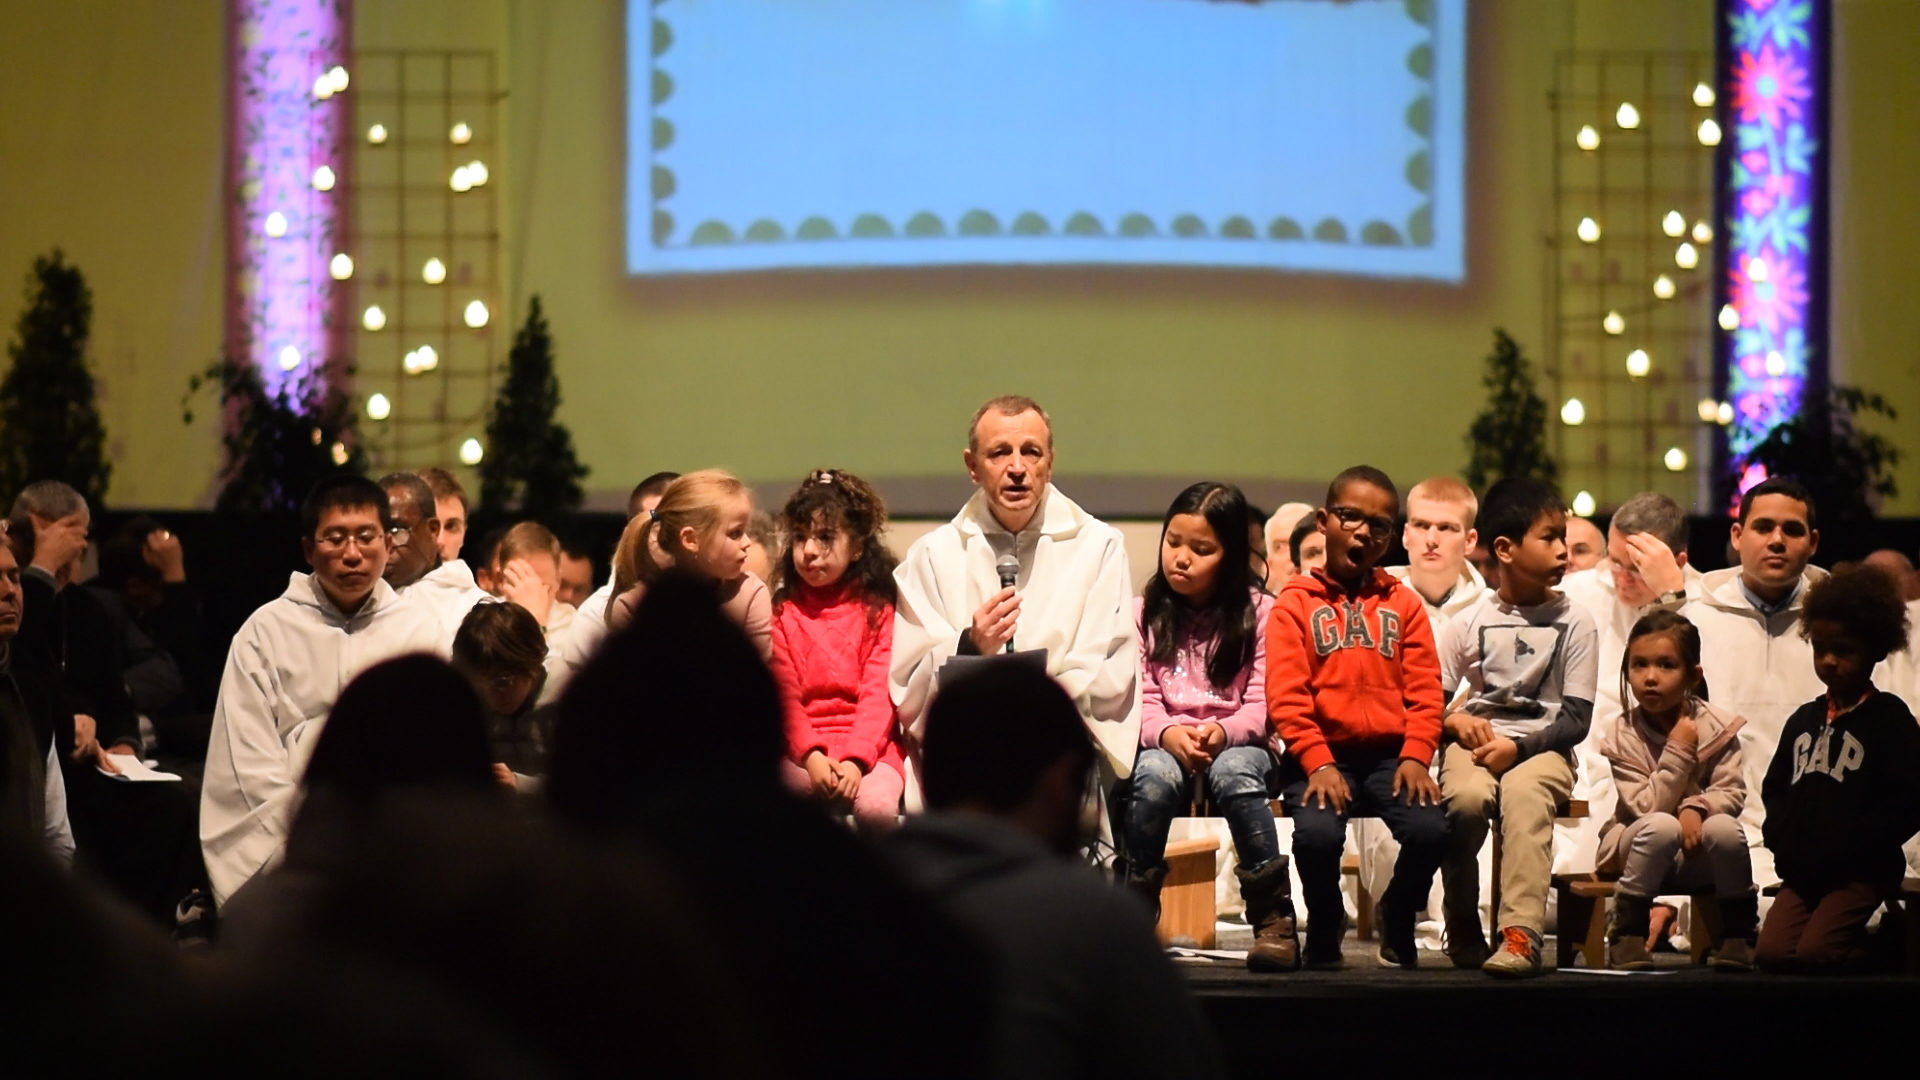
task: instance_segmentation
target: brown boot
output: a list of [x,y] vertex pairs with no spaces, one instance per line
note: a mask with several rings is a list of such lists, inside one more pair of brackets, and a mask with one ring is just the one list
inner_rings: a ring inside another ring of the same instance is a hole
[[1738,896],[1718,899],[1722,936],[1721,945],[1710,954],[1709,963],[1714,970],[1732,972],[1747,972],[1752,970],[1754,965],[1753,953],[1758,926],[1757,894],[1750,892]]
[[1608,930],[1607,967],[1618,970],[1649,970],[1655,966],[1647,944],[1652,902],[1652,898],[1616,893],[1613,902],[1612,919]]
[[1127,889],[1141,900],[1145,906],[1151,921],[1157,928],[1161,912],[1161,891],[1167,871],[1167,866],[1163,863],[1158,867],[1141,872],[1129,872],[1126,881]]
[[1289,859],[1282,854],[1252,872],[1243,867],[1236,870],[1246,909],[1247,922],[1254,928],[1255,938],[1246,960],[1248,970],[1259,972],[1291,972],[1299,968],[1299,941],[1290,884]]

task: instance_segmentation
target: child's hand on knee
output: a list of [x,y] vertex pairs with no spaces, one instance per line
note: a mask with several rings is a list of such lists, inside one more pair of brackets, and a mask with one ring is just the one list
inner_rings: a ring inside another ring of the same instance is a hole
[[1485,768],[1497,777],[1512,768],[1518,757],[1517,743],[1513,739],[1502,737],[1495,737],[1484,743],[1472,752],[1475,762]]
[[1351,795],[1347,782],[1339,769],[1332,765],[1322,767],[1309,776],[1306,790],[1302,798],[1303,805],[1314,805],[1344,814],[1350,801]]
[[1683,852],[1690,855],[1696,853],[1703,842],[1704,828],[1704,815],[1697,807],[1686,807],[1681,810],[1678,816]]
[[1453,712],[1443,719],[1443,728],[1446,734],[1453,738],[1468,750],[1479,750],[1494,738],[1490,722],[1481,717],[1466,712]]
[[821,797],[830,797],[836,794],[839,781],[835,763],[822,752],[815,749],[808,756],[804,764],[814,795]]
[[1226,749],[1227,738],[1222,726],[1217,723],[1208,723],[1198,728],[1200,748],[1209,758],[1216,756]]
[[1425,765],[1412,759],[1403,759],[1395,771],[1392,791],[1395,798],[1405,794],[1409,806],[1428,805],[1437,805],[1441,800],[1440,790]]
[[1211,761],[1211,756],[1203,749],[1200,736],[1194,727],[1181,724],[1171,724],[1164,730],[1160,740],[1162,749],[1175,758],[1185,770],[1191,773],[1205,768]]
[[856,799],[863,774],[859,765],[852,760],[839,762],[835,767],[836,781],[836,794],[850,801]]

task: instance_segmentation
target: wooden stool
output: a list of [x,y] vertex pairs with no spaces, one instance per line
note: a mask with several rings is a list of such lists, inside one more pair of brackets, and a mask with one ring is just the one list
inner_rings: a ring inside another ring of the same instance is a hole
[[[1584,958],[1586,968],[1606,968],[1607,900],[1615,895],[1618,882],[1591,874],[1554,875],[1553,884],[1557,898],[1558,922],[1555,938],[1555,966],[1560,969],[1574,966],[1576,953]],[[1688,939],[1690,960],[1696,966],[1705,964],[1714,945],[1720,941],[1722,933],[1716,897],[1706,895],[1691,897]]]
[[1192,947],[1212,949],[1216,942],[1215,864],[1220,845],[1217,837],[1206,835],[1168,843],[1165,853],[1167,872],[1162,888],[1158,936],[1163,944],[1193,942]]

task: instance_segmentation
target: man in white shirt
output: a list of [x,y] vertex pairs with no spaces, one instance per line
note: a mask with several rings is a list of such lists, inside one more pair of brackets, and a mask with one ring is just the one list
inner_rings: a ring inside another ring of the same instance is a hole
[[1788,478],[1770,478],[1744,493],[1730,536],[1741,565],[1703,575],[1698,598],[1689,600],[1681,612],[1701,630],[1702,665],[1710,699],[1720,708],[1746,720],[1739,733],[1748,795],[1740,821],[1752,848],[1755,883],[1764,887],[1777,881],[1772,855],[1762,843],[1765,808],[1759,795],[1786,719],[1795,709],[1826,692],[1815,671],[1811,646],[1799,633],[1802,605],[1807,586],[1825,576],[1825,571],[1808,566],[1819,542],[1813,497],[1802,485]]
[[1620,676],[1627,640],[1636,621],[1657,610],[1678,611],[1686,601],[1699,597],[1702,577],[1688,562],[1688,523],[1685,510],[1674,500],[1660,493],[1644,492],[1631,497],[1613,514],[1604,546],[1605,558],[1595,567],[1565,576],[1560,590],[1591,616],[1599,631],[1597,696],[1592,726],[1576,752],[1577,773],[1573,798],[1588,802],[1588,817],[1576,824],[1556,826],[1554,873],[1585,873],[1594,870],[1599,832],[1611,818],[1617,800],[1610,767],[1597,745],[1623,710]]
[[[975,415],[963,461],[977,490],[955,518],[914,542],[895,573],[899,591],[889,683],[910,750],[914,748],[942,666],[957,655],[992,655],[1012,643],[1017,650],[1046,650],[1046,670],[1070,693],[1098,746],[1100,791],[1129,774],[1138,746],[1138,652],[1134,633],[1128,563],[1119,531],[1088,514],[1050,484],[1053,450],[1050,422],[1038,404],[1023,396],[990,399]],[[1007,554],[1018,560],[1014,586],[1002,587],[996,565]],[[910,806],[918,794],[909,781]]]
[[463,619],[474,606],[492,598],[479,588],[468,565],[459,558],[444,559],[438,541],[441,530],[436,501],[430,485],[417,474],[396,472],[378,481],[386,496],[395,537],[406,533],[406,543],[395,543],[382,577],[406,602],[426,605],[440,622],[448,651]]
[[301,507],[302,546],[312,574],[292,574],[287,591],[252,614],[232,641],[215,708],[201,800],[200,839],[216,902],[222,903],[255,874],[279,861],[292,812],[296,785],[329,710],[343,688],[363,670],[383,660],[410,652],[449,653],[441,621],[427,605],[403,603],[382,577],[395,543],[405,546],[413,538],[392,523],[388,499],[381,487],[363,477],[342,475],[319,482]]

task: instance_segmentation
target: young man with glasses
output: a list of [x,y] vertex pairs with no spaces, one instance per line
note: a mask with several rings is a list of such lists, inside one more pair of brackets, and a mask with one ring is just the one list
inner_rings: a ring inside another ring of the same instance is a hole
[[402,603],[382,577],[395,546],[411,541],[410,531],[394,525],[385,491],[364,476],[340,475],[319,482],[301,506],[302,546],[311,574],[294,573],[284,594],[254,612],[232,641],[216,704],[201,800],[200,839],[216,902],[222,904],[254,875],[279,861],[298,779],[336,696],[359,672],[385,659],[411,652],[449,653],[440,618],[427,606]]
[[1305,962],[1310,969],[1340,967],[1345,921],[1340,868],[1350,812],[1378,815],[1401,846],[1391,881],[1380,899],[1383,966],[1416,967],[1414,930],[1417,911],[1424,905],[1447,845],[1447,820],[1430,769],[1441,733],[1440,668],[1424,602],[1415,592],[1376,566],[1389,547],[1399,506],[1397,490],[1381,470],[1359,465],[1337,476],[1315,516],[1326,543],[1326,566],[1289,579],[1273,606],[1268,626],[1267,700],[1270,720],[1287,753],[1282,775],[1288,816],[1294,824],[1292,849],[1309,915]]
[[1745,492],[1729,534],[1741,565],[1707,573],[1681,612],[1699,628],[1702,642],[1701,666],[1715,707],[1747,720],[1739,734],[1749,793],[1739,821],[1750,842],[1755,883],[1764,887],[1778,882],[1771,853],[1762,844],[1766,808],[1760,796],[1761,785],[1787,719],[1800,705],[1826,692],[1815,671],[1811,644],[1799,633],[1803,600],[1808,586],[1827,575],[1809,564],[1820,543],[1813,495],[1800,484],[1788,478],[1769,478]]

